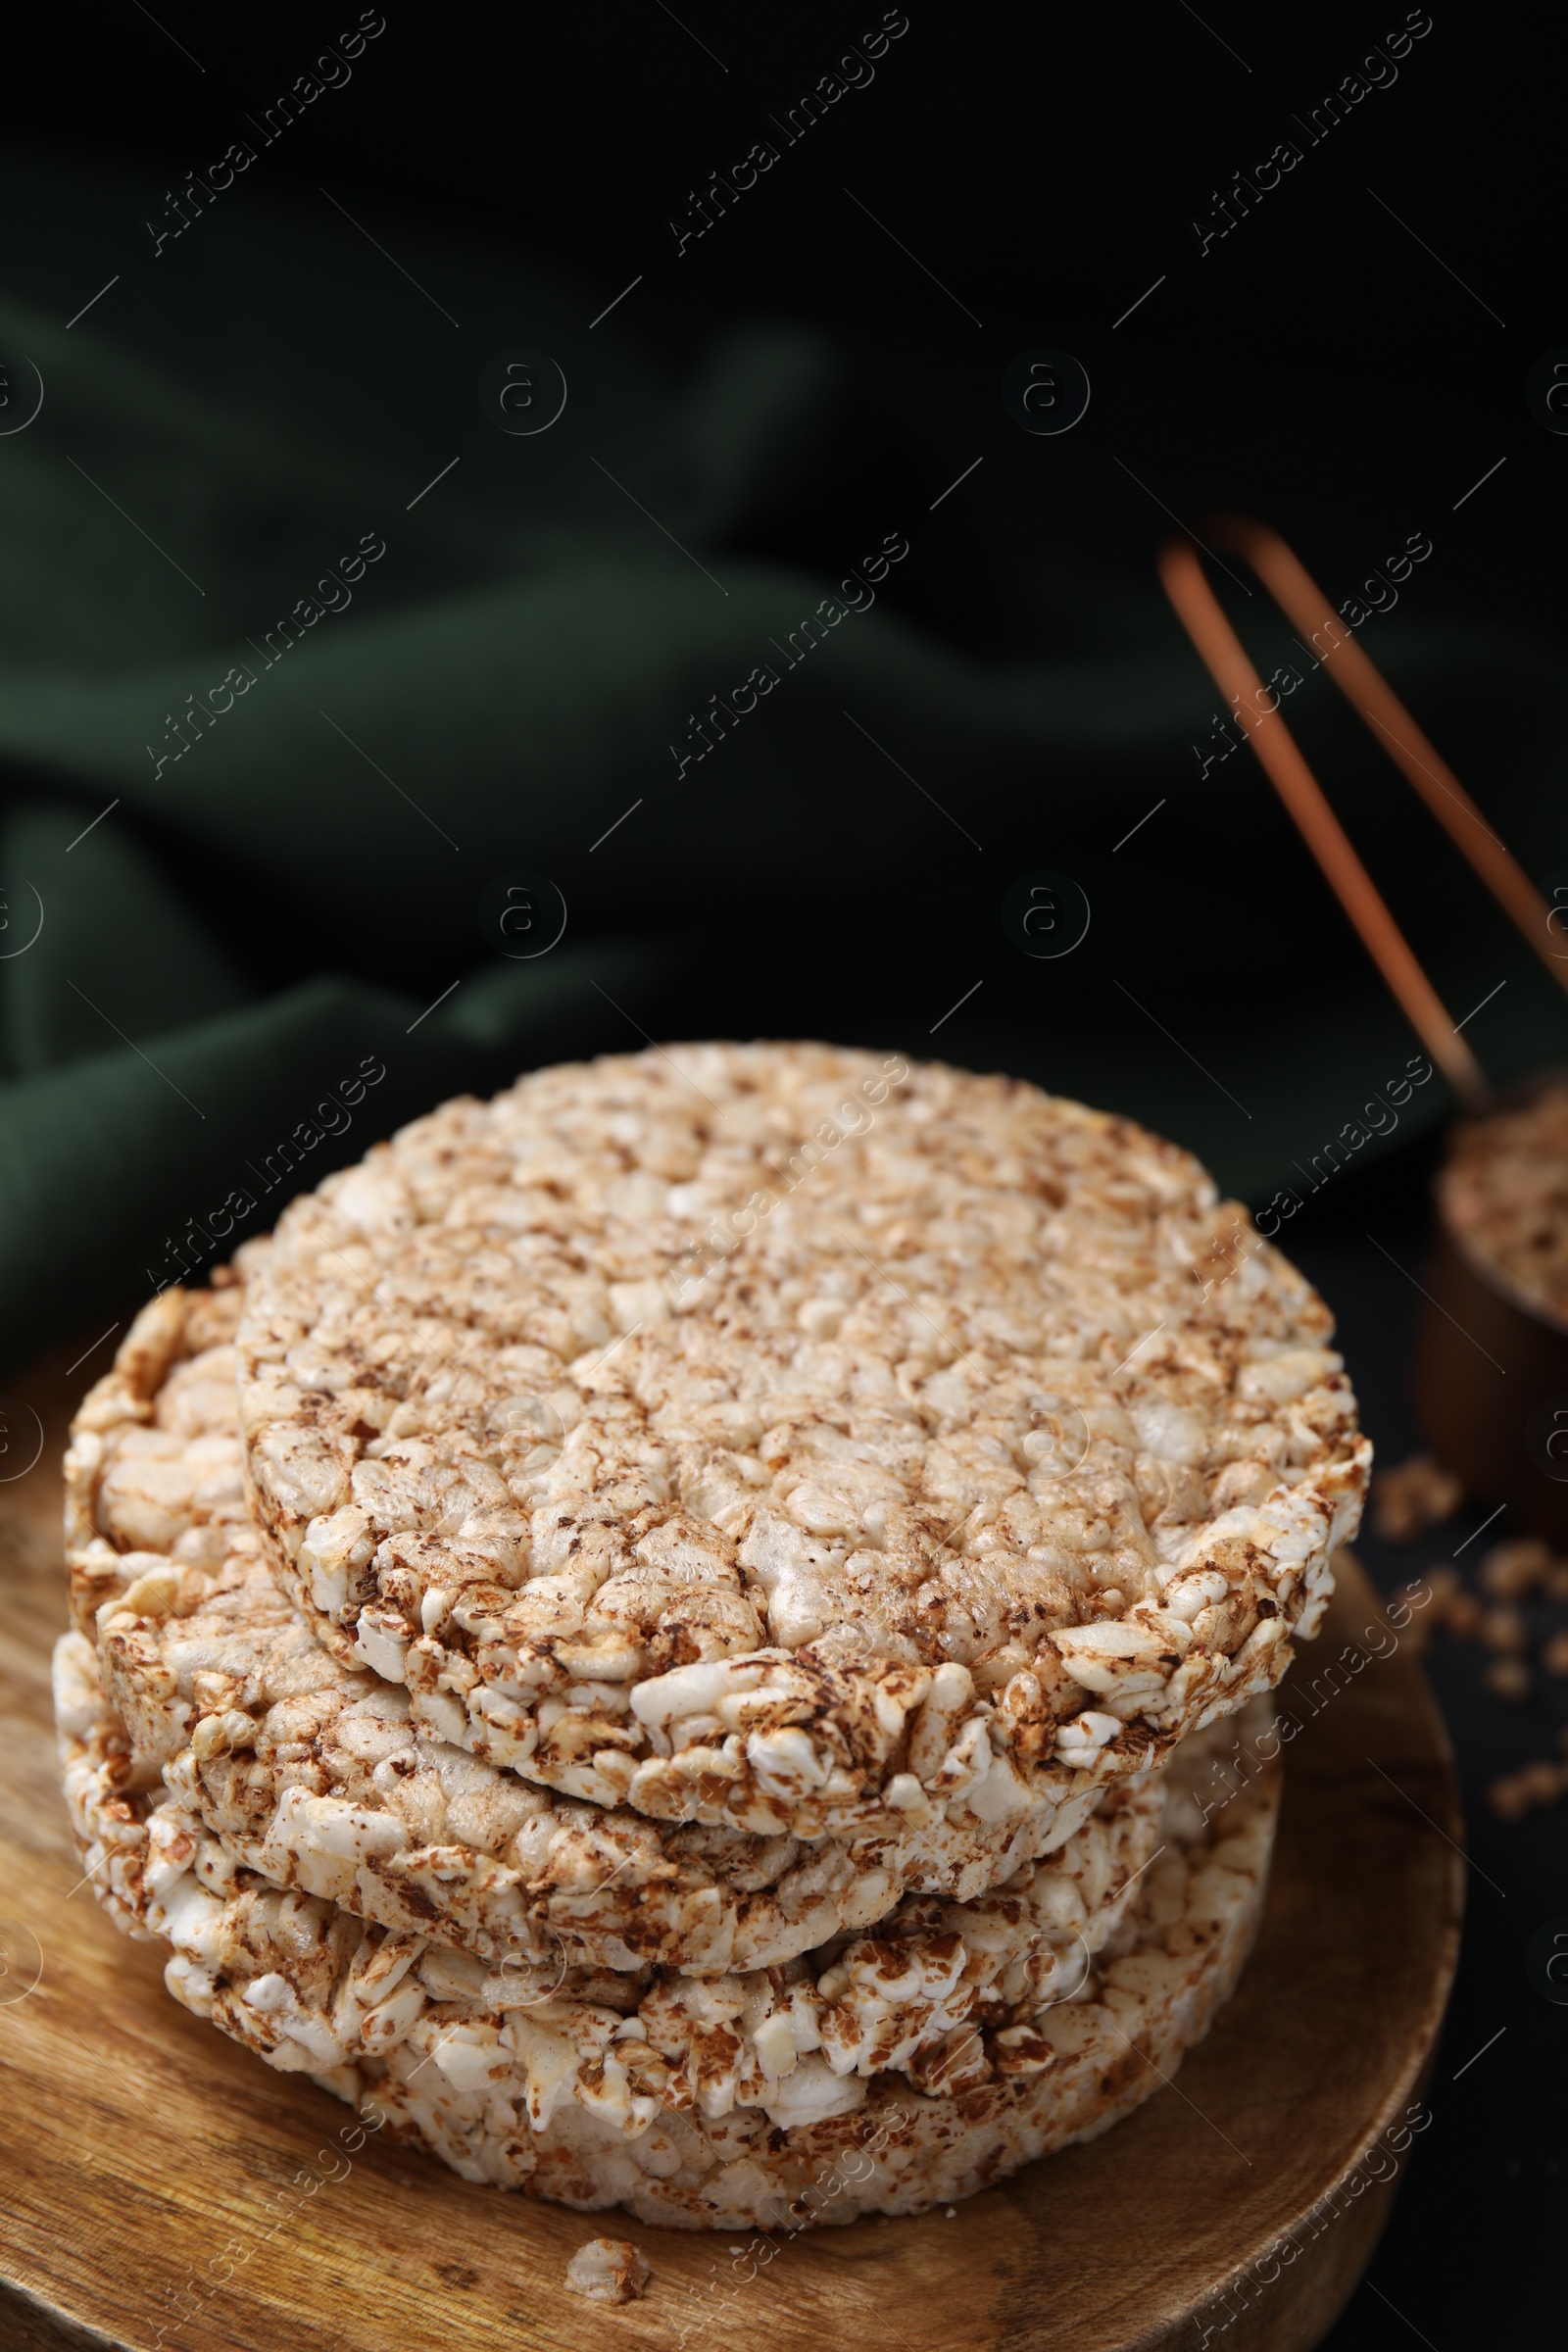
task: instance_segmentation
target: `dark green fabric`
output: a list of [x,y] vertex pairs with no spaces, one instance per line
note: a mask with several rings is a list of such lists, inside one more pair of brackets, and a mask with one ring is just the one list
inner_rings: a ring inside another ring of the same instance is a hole
[[[520,260],[399,226],[396,269],[335,213],[239,188],[155,262],[142,253],[76,325],[61,323],[103,276],[104,220],[135,221],[144,194],[131,176],[22,155],[0,167],[0,204],[33,227],[8,264],[0,347],[42,370],[42,414],[0,443],[0,751],[7,930],[0,935],[0,1328],[12,1362],[152,1288],[236,1188],[256,1197],[228,1240],[266,1225],[288,1193],[451,1092],[491,1089],[536,1061],[682,1035],[824,1034],[1009,1069],[1153,1121],[1252,1197],[1287,1183],[1415,1050],[1245,752],[1201,779],[1196,758],[1216,699],[1150,579],[1067,565],[1037,512],[1012,512],[1007,470],[1025,445],[994,400],[959,439],[919,424],[848,353],[747,308],[677,359],[640,340],[632,305],[590,331],[602,295]],[[1564,1006],[1318,678],[1292,712],[1457,1012],[1510,975],[1473,1040],[1497,1072],[1563,1051]],[[1488,809],[1536,870],[1551,863],[1564,708],[1554,651],[1471,625],[1433,593],[1369,625],[1368,647],[1458,764],[1505,726],[1509,781]],[[998,909],[1008,882],[1039,866],[1076,874],[1095,907],[1085,947],[1058,964],[1026,960],[1004,938]],[[564,943],[537,963],[504,963],[475,924],[483,886],[513,866],[553,875],[571,907]],[[503,436],[480,414],[474,385],[489,356],[519,345],[554,353],[570,384],[561,422],[534,438]],[[788,667],[790,633],[891,537],[908,545],[863,611]],[[363,1062],[386,1074],[272,1186],[248,1177]],[[699,763],[689,720],[762,663],[779,684]],[[180,715],[244,663],[255,682],[177,758]],[[282,653],[276,623],[335,573],[331,611]],[[1264,668],[1290,652],[1283,626],[1249,617]],[[1447,1107],[1436,1082],[1404,1113],[1406,1135]],[[977,450],[991,465],[937,502]]]

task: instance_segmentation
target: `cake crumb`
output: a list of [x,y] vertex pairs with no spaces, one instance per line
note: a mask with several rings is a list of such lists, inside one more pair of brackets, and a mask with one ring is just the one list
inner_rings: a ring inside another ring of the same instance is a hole
[[1498,1657],[1486,1668],[1482,1678],[1484,1686],[1491,1695],[1508,1704],[1523,1705],[1528,1701],[1532,1688],[1530,1670],[1523,1660],[1516,1656]]
[[1380,1539],[1393,1544],[1408,1544],[1453,1515],[1464,1498],[1459,1479],[1428,1454],[1419,1453],[1375,1475],[1370,1486],[1373,1528]]
[[565,2271],[565,2286],[587,2298],[611,2304],[624,2304],[643,2295],[652,2278],[651,2268],[632,2241],[596,2238],[585,2242],[572,2257]]
[[1485,1611],[1478,1633],[1483,1646],[1496,1653],[1519,1655],[1528,1649],[1528,1628],[1523,1614],[1515,1605],[1501,1605]]
[[1448,1632],[1456,1639],[1473,1642],[1479,1639],[1486,1612],[1478,1599],[1470,1592],[1460,1590],[1450,1596],[1445,1608],[1444,1621]]
[[1484,1591],[1495,1600],[1514,1601],[1525,1598],[1545,1584],[1556,1562],[1550,1548],[1537,1538],[1506,1540],[1491,1547],[1482,1560],[1479,1580]]
[[1487,1792],[1489,1805],[1495,1815],[1505,1821],[1518,1821],[1534,1808],[1556,1805],[1568,1791],[1568,1766],[1558,1766],[1544,1759],[1529,1763],[1513,1774],[1498,1777],[1490,1784]]

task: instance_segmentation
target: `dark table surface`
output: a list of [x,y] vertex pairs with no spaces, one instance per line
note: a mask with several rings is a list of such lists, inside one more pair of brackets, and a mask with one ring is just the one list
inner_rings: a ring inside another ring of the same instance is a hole
[[[1496,1818],[1486,1801],[1489,1783],[1535,1757],[1558,1757],[1557,1733],[1568,1721],[1568,1681],[1553,1681],[1537,1664],[1542,1639],[1568,1623],[1568,1611],[1531,1601],[1532,1697],[1521,1707],[1502,1705],[1482,1688],[1487,1651],[1439,1633],[1425,1663],[1456,1751],[1469,1841],[1467,1915],[1457,1983],[1426,2096],[1432,2123],[1414,2141],[1392,2222],[1363,2284],[1326,2341],[1325,2352],[1378,2352],[1421,2341],[1441,2352],[1500,2336],[1517,2352],[1559,2352],[1568,2334],[1559,2236],[1565,2210],[1560,2110],[1554,2092],[1568,2047],[1568,2010],[1546,2000],[1526,1975],[1525,1948],[1543,1924],[1568,1921],[1568,1807],[1535,1810],[1513,1824]],[[1419,1321],[1432,1151],[1421,1147],[1348,1178],[1339,1196],[1306,1204],[1289,1241],[1291,1253],[1335,1308],[1342,1347],[1382,1464],[1396,1462],[1416,1449],[1407,1380]],[[1496,1503],[1488,1498],[1408,1546],[1380,1543],[1368,1522],[1356,1549],[1382,1591],[1454,1558],[1472,1590],[1481,1558],[1514,1528],[1506,1511],[1477,1537]]]

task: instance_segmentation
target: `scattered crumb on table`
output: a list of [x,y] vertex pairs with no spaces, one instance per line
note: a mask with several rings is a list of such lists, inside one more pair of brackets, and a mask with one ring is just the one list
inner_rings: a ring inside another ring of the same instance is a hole
[[643,2295],[652,2277],[651,2268],[632,2241],[597,2238],[585,2242],[572,2257],[565,2271],[565,2286],[587,2298],[612,2304],[623,2304]]
[[1428,1454],[1419,1453],[1375,1474],[1371,1486],[1371,1514],[1375,1532],[1384,1541],[1396,1544],[1408,1543],[1454,1514],[1464,1497],[1459,1479]]

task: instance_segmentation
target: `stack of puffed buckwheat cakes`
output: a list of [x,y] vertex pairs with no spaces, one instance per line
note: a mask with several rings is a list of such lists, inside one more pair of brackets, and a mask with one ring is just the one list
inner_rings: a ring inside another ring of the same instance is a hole
[[1278,1769],[1255,1764],[1272,1687],[1326,1606],[1334,1546],[1354,1529],[1369,1461],[1323,1302],[1185,1153],[1132,1124],[1006,1080],[819,1046],[703,1046],[537,1071],[492,1102],[453,1101],[301,1198],[204,1291],[167,1290],[148,1306],[77,1415],[66,1469],[73,1631],[57,1650],[57,1707],[68,1803],[97,1899],[125,1932],[167,1943],[170,1991],[277,2068],[305,2073],[474,2180],[688,2227],[772,2226],[804,2208],[826,2222],[947,2203],[1126,2114],[1165,2080],[1234,1987],[1259,1918],[1278,1801]]

